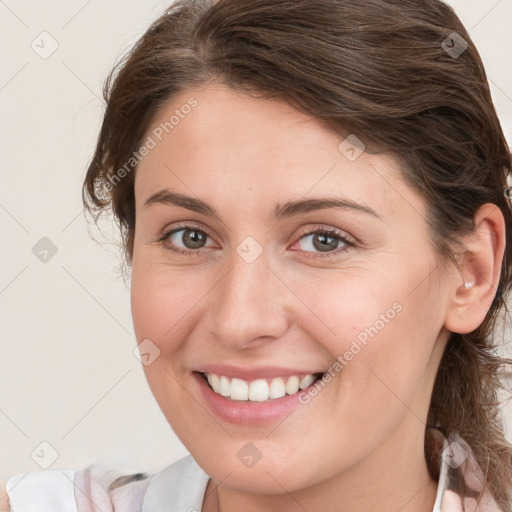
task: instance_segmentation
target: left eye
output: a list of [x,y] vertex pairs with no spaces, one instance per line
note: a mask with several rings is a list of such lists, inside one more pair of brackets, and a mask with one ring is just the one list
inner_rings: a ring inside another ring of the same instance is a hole
[[325,253],[327,252],[332,253],[339,249],[339,243],[343,244],[344,250],[354,244],[349,240],[336,231],[317,230],[302,236],[297,243],[303,243],[302,250],[309,252],[313,252],[317,251]]

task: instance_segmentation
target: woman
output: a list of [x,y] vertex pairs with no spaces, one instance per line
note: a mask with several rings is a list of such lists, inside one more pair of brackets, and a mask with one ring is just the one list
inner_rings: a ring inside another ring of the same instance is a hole
[[507,200],[510,154],[493,106],[482,62],[464,27],[450,8],[437,0],[295,0],[179,1],[152,25],[106,83],[107,109],[96,149],[84,183],[84,202],[96,216],[111,208],[120,226],[131,277],[133,321],[147,380],[164,415],[191,455],[152,475],[121,475],[98,466],[72,472],[48,471],[15,476],[7,481],[7,493],[15,511],[35,510],[215,511],[415,511],[512,511],[511,448],[504,436],[496,396],[508,361],[499,357],[493,329],[511,285],[511,210]]

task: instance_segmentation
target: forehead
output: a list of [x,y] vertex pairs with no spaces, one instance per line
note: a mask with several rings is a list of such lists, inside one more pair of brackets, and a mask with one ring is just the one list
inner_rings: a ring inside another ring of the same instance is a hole
[[[202,88],[183,90],[158,111],[144,138],[151,138],[154,146],[138,165],[135,183],[137,205],[151,194],[165,187],[185,193],[209,197],[215,202],[226,201],[243,203],[257,197],[260,208],[266,200],[272,200],[274,204],[285,197],[294,198],[322,194],[334,195],[338,193],[355,201],[371,202],[373,209],[383,212],[399,214],[401,208],[410,209],[414,202],[421,211],[423,199],[403,182],[398,162],[392,156],[383,154],[371,155],[365,152],[354,159],[360,151],[358,147],[347,156],[346,149],[356,140],[350,137],[347,141],[330,130],[318,120],[294,109],[286,102],[250,96],[233,90],[221,84],[214,83]],[[409,196],[404,205],[404,195]]]

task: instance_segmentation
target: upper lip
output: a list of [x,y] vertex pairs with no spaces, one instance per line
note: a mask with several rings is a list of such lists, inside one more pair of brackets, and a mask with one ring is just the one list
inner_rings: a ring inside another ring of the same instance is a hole
[[218,375],[250,381],[260,379],[270,379],[278,377],[301,376],[309,374],[314,374],[324,373],[325,370],[315,371],[308,369],[288,368],[271,366],[246,368],[216,364],[207,364],[195,370],[201,373],[214,373]]

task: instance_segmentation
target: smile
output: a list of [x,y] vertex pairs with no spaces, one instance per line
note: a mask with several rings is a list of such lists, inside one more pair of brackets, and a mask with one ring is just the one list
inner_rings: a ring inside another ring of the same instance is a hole
[[277,377],[270,379],[259,379],[250,381],[246,381],[238,378],[232,378],[214,373],[205,373],[204,376],[213,392],[224,397],[234,401],[251,402],[261,402],[270,401],[284,397],[287,395],[293,395],[307,388],[321,377],[322,373],[301,375],[295,375],[284,377]]

